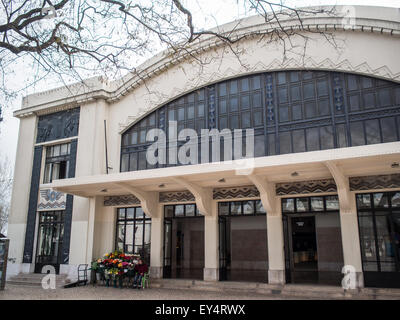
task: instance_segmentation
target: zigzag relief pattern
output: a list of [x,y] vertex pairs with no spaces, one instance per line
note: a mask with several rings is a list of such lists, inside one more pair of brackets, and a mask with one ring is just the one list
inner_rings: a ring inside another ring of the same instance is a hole
[[108,196],[104,198],[104,206],[112,206],[131,205],[136,205],[140,204],[140,203],[139,199],[132,195],[122,195],[120,196]]
[[[320,180],[315,180],[286,183],[276,183],[276,195],[280,196],[287,195],[337,192],[337,188],[334,179],[324,179]],[[400,188],[400,174],[393,174],[389,175],[380,175],[374,176],[350,177],[350,191],[365,190],[383,189],[392,188]],[[240,186],[242,187],[220,188],[213,189],[213,200],[235,199],[260,197],[258,189],[254,186]],[[161,203],[184,202],[194,202],[195,198],[190,191],[176,191],[174,192],[161,192],[159,195],[159,200]],[[122,195],[120,196],[110,196],[104,198],[104,206],[140,205],[140,201],[132,195]],[[40,204],[37,210],[42,210],[56,208],[60,209],[65,208],[65,202],[59,204],[57,203],[44,205]]]
[[222,199],[248,198],[256,197],[260,197],[260,195],[258,189],[254,186],[241,186],[243,187],[222,188],[218,188],[213,190],[213,199],[217,200]]
[[307,194],[316,193],[332,192],[336,192],[337,188],[334,179],[325,179],[321,180],[314,180],[297,182],[289,183],[280,183],[276,184],[276,194],[279,195]]
[[367,190],[382,189],[396,188],[400,188],[400,174],[390,174],[388,175],[365,176],[359,177],[352,177],[348,180],[350,180],[350,190],[353,191]]
[[64,201],[60,202],[56,202],[40,203],[37,208],[38,211],[42,210],[57,209],[61,210],[65,210],[66,206],[66,202]]
[[174,192],[161,192],[159,195],[159,201],[163,203],[176,202],[193,202],[195,201],[195,197],[193,195],[190,191],[176,191]]
[[129,116],[125,123],[120,123],[120,132],[131,126],[139,119],[162,105],[178,96],[188,93],[197,88],[203,87],[211,83],[223,81],[229,78],[240,76],[244,74],[259,72],[271,72],[280,70],[299,69],[330,70],[355,73],[384,78],[385,80],[400,81],[400,73],[392,73],[388,67],[384,65],[374,69],[365,62],[354,66],[347,60],[336,63],[329,58],[326,58],[319,62],[310,57],[302,61],[293,58],[282,61],[277,58],[267,65],[260,61],[256,63],[251,67],[247,68],[240,66],[237,70],[229,66],[226,70],[214,72],[208,75],[200,75],[187,80],[184,86],[180,87],[173,87],[169,93],[160,93],[153,99],[150,107],[140,109],[136,116]]

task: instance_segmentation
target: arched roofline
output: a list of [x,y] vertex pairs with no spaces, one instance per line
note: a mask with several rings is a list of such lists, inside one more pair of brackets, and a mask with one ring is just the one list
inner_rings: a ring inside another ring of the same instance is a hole
[[[133,72],[119,80],[109,82],[102,77],[88,79],[79,83],[31,95],[23,98],[21,110],[15,111],[13,115],[19,117],[28,116],[33,113],[39,115],[54,112],[92,102],[98,99],[103,99],[110,103],[118,101],[145,83],[172,68],[197,55],[227,45],[222,41],[210,36],[201,38],[177,54],[167,50],[146,61]],[[371,33],[400,38],[400,14],[395,8],[360,6],[352,6],[356,11],[356,19],[350,28],[343,22],[345,6],[325,6],[306,8],[322,8],[331,13],[301,14],[304,29],[311,31],[324,32],[348,32]],[[267,65],[259,63],[245,72],[238,70],[227,70],[222,77],[217,74],[211,76],[207,84],[211,84],[240,76],[258,72],[270,72],[280,70],[308,69],[317,70],[332,70],[376,77],[391,81],[400,82],[400,73],[395,73],[384,67],[373,69],[366,63],[354,65],[347,61],[334,62],[328,58],[318,63],[311,58],[307,58],[301,65],[292,58],[284,62],[275,60]],[[276,24],[266,24],[262,16],[252,16],[217,27],[219,31],[230,30],[235,26],[234,37],[249,39],[257,37],[276,29]],[[189,88],[180,88],[176,95],[168,98],[149,109],[139,113],[134,122],[142,118],[162,105],[180,96],[205,86],[205,83],[200,83]],[[294,16],[279,20],[285,30],[294,30],[299,28],[299,19]],[[121,127],[121,133],[127,126],[131,126],[132,122]]]

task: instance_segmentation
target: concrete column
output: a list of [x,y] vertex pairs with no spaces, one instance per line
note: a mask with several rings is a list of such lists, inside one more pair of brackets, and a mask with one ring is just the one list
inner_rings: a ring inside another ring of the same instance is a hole
[[281,207],[281,199],[276,197],[275,198],[275,204],[274,206],[275,212],[267,212],[267,227],[268,249],[268,264],[269,268],[268,273],[268,282],[271,284],[285,284],[285,264],[284,243],[283,224],[282,220]]
[[[360,243],[357,212],[355,195],[351,193],[350,204],[350,209],[348,210],[341,209],[340,214],[341,232],[343,253],[344,261],[344,265],[354,267],[356,279],[356,288],[364,288],[364,281],[362,267],[362,263]],[[340,202],[340,195],[339,200]]]
[[152,217],[151,222],[151,238],[150,261],[150,274],[152,278],[163,278],[163,258],[164,224],[163,205],[159,204],[158,207],[158,214]]
[[90,203],[87,230],[87,240],[86,263],[90,265],[91,261],[95,258],[97,258],[98,257],[93,257],[94,245],[94,236],[95,226],[96,210],[99,206],[99,198],[101,197],[91,197],[90,199]]
[[344,266],[350,266],[351,269],[355,271],[355,284],[358,289],[364,287],[360,244],[356,203],[355,194],[350,192],[349,178],[344,174],[340,165],[333,161],[327,161],[325,164],[331,173],[336,183],[339,201],[342,243],[344,262]]
[[211,207],[211,214],[204,216],[204,236],[205,240],[204,265],[204,273],[203,273],[205,281],[219,281],[219,241],[218,218],[218,202],[213,200]]
[[262,204],[267,213],[266,217],[267,221],[268,256],[268,264],[269,268],[268,273],[268,280],[270,284],[285,284],[285,267],[284,244],[283,227],[281,209],[281,199],[276,197],[275,184],[268,181],[265,177],[253,174],[248,175],[248,179],[256,186],[259,191]]

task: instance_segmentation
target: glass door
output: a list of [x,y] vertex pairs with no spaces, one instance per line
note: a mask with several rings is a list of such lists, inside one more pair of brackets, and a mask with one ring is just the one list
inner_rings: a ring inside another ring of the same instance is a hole
[[227,280],[227,276],[228,256],[229,255],[228,248],[230,247],[227,242],[227,218],[225,217],[221,217],[220,215],[219,220],[219,280],[221,281],[225,281]]
[[295,271],[315,271],[318,269],[317,264],[317,247],[316,240],[315,221],[315,217],[292,217],[291,220],[292,242],[292,252],[293,266]]
[[315,221],[315,216],[292,216],[290,219],[290,257],[292,270],[291,275],[291,282],[298,283],[318,282],[318,263],[316,234]]
[[164,219],[164,251],[163,249],[164,255],[164,256],[163,278],[171,278],[171,274],[172,252],[172,219]]
[[398,270],[400,270],[400,210],[398,211],[394,211],[392,214],[392,226],[391,235],[392,245],[391,249],[395,258],[397,271]]
[[39,212],[39,221],[38,232],[35,267],[35,273],[41,273],[43,266],[50,265],[54,267],[57,275],[59,271],[59,267],[62,262],[61,260],[64,228],[63,211],[50,211],[48,212]]
[[400,232],[400,192],[389,192],[381,193],[366,193],[357,195],[357,204],[361,250],[364,278],[364,282],[367,287],[400,288],[400,254],[399,250]]

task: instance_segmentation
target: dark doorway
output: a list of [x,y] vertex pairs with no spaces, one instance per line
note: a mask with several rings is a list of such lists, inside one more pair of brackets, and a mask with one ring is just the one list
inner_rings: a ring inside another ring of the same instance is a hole
[[163,278],[192,279],[203,280],[204,264],[204,218],[197,210],[194,204],[182,205],[165,206],[164,231],[164,265]]
[[307,217],[290,217],[291,239],[291,257],[293,267],[292,270],[292,281],[305,283],[310,282],[318,282],[318,277],[317,273],[318,269],[318,261],[317,248],[315,224],[315,216],[309,216]]
[[268,282],[268,254],[267,235],[266,216],[260,200],[249,200],[245,201],[219,202],[219,281]]
[[343,277],[341,271],[343,267],[343,256],[338,196],[334,195],[328,196],[290,198],[282,199],[283,224],[285,239],[285,257],[286,283],[315,283],[327,285],[341,285],[341,281]]
[[35,267],[35,273],[41,273],[43,266],[50,265],[54,267],[57,274],[59,273],[59,268],[62,261],[61,260],[63,237],[64,228],[63,213],[65,211],[50,211],[46,212],[39,212],[39,220]]

